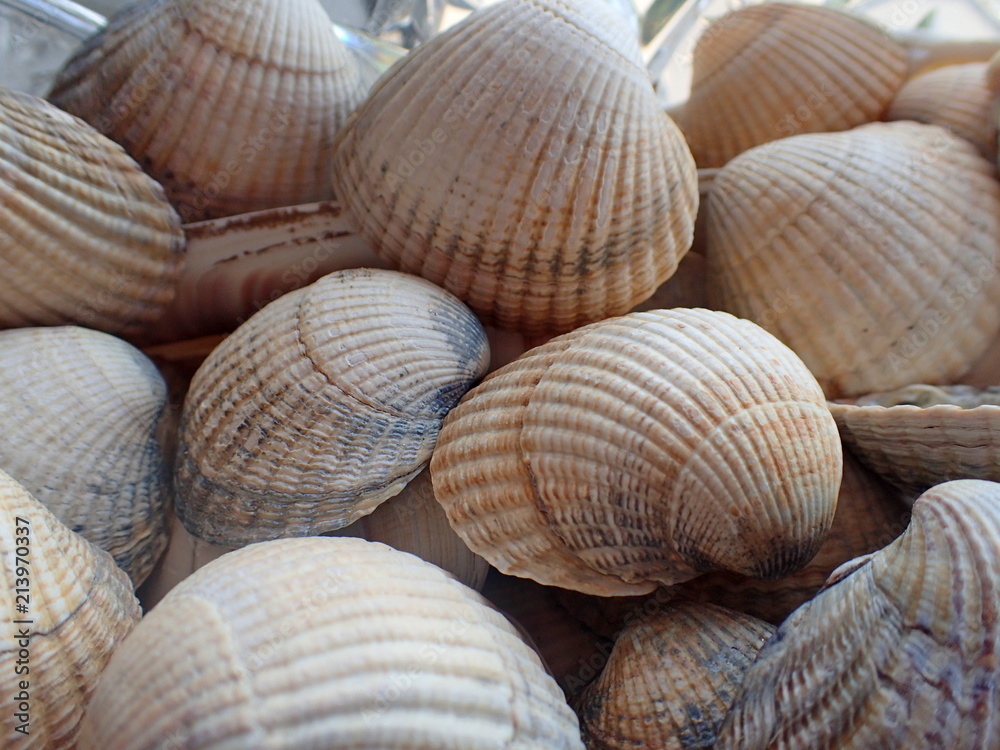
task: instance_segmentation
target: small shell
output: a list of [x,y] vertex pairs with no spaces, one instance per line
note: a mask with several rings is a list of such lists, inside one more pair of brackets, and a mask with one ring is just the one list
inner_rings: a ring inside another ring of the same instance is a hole
[[142,615],[126,575],[114,565],[112,558],[63,525],[10,476],[0,471],[0,569],[2,573],[0,598],[0,747],[30,750],[74,749],[84,710],[111,655]]
[[120,147],[83,122],[34,97],[0,87],[0,328],[76,323],[125,336],[136,336],[161,316],[172,299],[183,257],[184,241],[179,218],[167,202],[163,191]]
[[48,98],[58,106],[85,119],[120,144],[163,184],[172,201],[186,221],[330,199],[331,141],[346,117],[364,96],[364,88],[354,56],[338,38],[323,7],[315,0],[148,0],[123,9],[65,64]]
[[485,371],[489,355],[484,330],[469,310],[450,294],[419,278],[392,271],[360,269],[329,274],[308,287],[283,296],[260,311],[214,349],[196,373],[185,400],[175,470],[175,499],[178,516],[193,535],[218,545],[235,546],[266,539],[322,533],[348,525],[396,494],[427,464],[445,414]]
[[171,745],[188,749],[267,747],[271,750],[378,748],[493,750],[500,748],[582,749],[577,722],[554,681],[507,620],[483,599],[436,567],[385,546],[351,538],[309,538],[266,542],[224,555],[179,584],[141,623],[108,665],[89,708],[81,736],[81,750],[149,750]]
[[659,750],[690,750],[711,748],[744,674],[774,630],[772,626],[741,613],[706,604],[680,603],[666,606],[664,611],[632,621],[619,637],[600,677],[586,689],[576,706],[587,750],[631,750],[635,748],[655,748]]
[[845,133],[801,135],[756,148],[731,161],[715,178],[709,200],[707,227],[708,295],[713,307],[756,321],[792,348],[806,362],[830,398],[895,388],[914,382],[948,382],[970,368],[1000,330],[1000,190],[991,167],[967,142],[936,126],[899,122],[870,124]]
[[817,383],[794,354],[757,326],[720,312],[682,309],[637,313],[593,324],[556,338],[493,373],[448,415],[431,462],[434,491],[465,543],[503,572],[596,595],[642,594],[719,567],[768,578],[792,572],[815,554],[832,521],[841,472],[841,444]]
[[715,747],[719,750],[800,750],[804,748],[944,748],[962,750],[1000,747],[1000,692],[996,689],[1000,676],[996,655],[1000,647],[1000,618],[996,615],[1000,593],[1000,484],[973,479],[940,484],[915,501],[911,525],[901,537],[878,553],[842,566],[824,591],[789,617],[763,649],[747,673]]
[[875,27],[845,13],[821,7],[771,2],[737,9],[712,23],[698,41],[694,51],[691,95],[676,119],[700,168],[720,167],[739,154],[763,143],[803,133],[842,131],[880,118],[905,79],[908,68],[907,52]]
[[161,432],[168,418],[166,384],[152,362],[136,348],[110,335],[77,327],[27,328],[0,332],[0,465],[62,522],[94,544],[110,553],[136,586],[144,580],[167,545],[167,509],[170,498],[169,465],[164,454]]
[[871,394],[853,401],[831,402],[830,408],[846,445],[871,468],[904,490],[919,493],[939,483],[957,479],[979,479],[1000,481],[1000,386],[980,390],[966,386],[941,387],[914,385],[894,391]]

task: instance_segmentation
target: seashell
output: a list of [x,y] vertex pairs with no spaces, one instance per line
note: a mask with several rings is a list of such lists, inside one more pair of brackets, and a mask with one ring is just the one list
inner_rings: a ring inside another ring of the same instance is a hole
[[914,382],[948,382],[968,370],[1000,330],[1000,274],[996,273],[1000,243],[1000,190],[991,167],[968,143],[938,127],[907,122],[869,124],[845,133],[802,135],[746,152],[722,169],[715,179],[708,204],[707,233],[708,295],[711,305],[757,322],[795,350],[814,373],[830,399],[894,388]]
[[885,116],[887,120],[911,120],[944,127],[973,144],[984,158],[994,162],[997,157],[997,127],[990,117],[992,96],[986,85],[986,62],[941,67],[907,81],[897,93]]
[[124,336],[135,336],[161,316],[173,297],[185,243],[178,216],[166,201],[163,190],[118,146],[85,123],[36,98],[0,87],[0,328],[77,323]]
[[1000,481],[1000,386],[981,389],[965,386],[946,386],[912,385],[895,391],[875,393],[850,401],[830,402],[830,410],[837,422],[844,443],[872,469],[904,490],[917,494],[937,484],[956,479],[979,479]]
[[659,583],[671,585],[720,567],[766,578],[789,574],[815,555],[832,522],[841,471],[841,446],[818,385],[797,356],[760,328],[721,312],[679,309],[636,313],[587,326],[555,338],[488,376],[447,417],[431,461],[433,488],[453,527],[468,545],[502,572],[599,596],[649,593]]
[[164,187],[185,221],[331,199],[331,143],[338,128],[366,91],[353,55],[337,36],[322,6],[315,0],[147,0],[121,10],[66,63],[48,97],[56,105],[83,118],[126,148]]
[[662,612],[634,620],[621,634],[600,677],[586,689],[576,706],[585,745],[591,750],[619,750],[642,747],[664,750],[691,750],[711,747],[747,669],[775,628],[750,616],[707,604],[684,602],[670,605]]
[[26,488],[65,525],[111,555],[137,586],[148,574],[167,544],[167,510],[170,500],[169,465],[164,454],[164,429],[169,418],[166,385],[153,363],[133,346],[108,334],[77,327],[19,329],[0,332],[0,458],[0,467]]
[[63,525],[11,477],[0,470],[0,568],[3,572],[0,606],[3,615],[0,630],[0,743],[3,747],[52,750],[75,748],[81,719],[100,674],[115,649],[139,621],[141,613],[126,575],[114,565],[112,558]]
[[141,623],[108,665],[88,710],[81,738],[81,750],[146,750],[172,743],[190,750],[222,747],[313,748],[388,748],[490,750],[500,747],[582,748],[577,722],[555,683],[506,619],[477,594],[434,566],[383,545],[350,538],[306,538],[265,542],[221,556],[178,585]]
[[770,748],[946,748],[957,750],[1000,747],[1000,693],[995,688],[1000,676],[995,656],[1000,646],[1000,627],[996,612],[1000,588],[1000,484],[975,480],[961,480],[936,486],[916,501],[910,526],[904,534],[885,549],[845,565],[832,576],[827,588],[783,623],[747,671],[715,746],[720,750]]
[[455,294],[476,312],[484,324],[547,336],[629,310],[672,274],[690,245],[698,199],[694,164],[678,129],[659,107],[634,36],[614,9],[599,0],[507,0],[476,12],[408,55],[382,79],[337,136],[333,188],[376,253],[397,268],[425,277]]
[[856,17],[824,7],[770,2],[736,9],[713,22],[698,40],[693,53],[691,94],[675,118],[700,168],[721,167],[744,151],[768,142],[804,133],[843,131],[881,117],[909,72],[906,50],[873,26]]
[[217,545],[236,546],[277,537],[319,534],[349,525],[401,490],[428,462],[444,415],[485,371],[489,355],[484,331],[470,311],[454,297],[423,279],[387,270],[359,269],[329,274],[306,288],[284,295],[257,313],[214,349],[196,373],[184,403],[175,470],[175,501],[178,516],[192,535]]

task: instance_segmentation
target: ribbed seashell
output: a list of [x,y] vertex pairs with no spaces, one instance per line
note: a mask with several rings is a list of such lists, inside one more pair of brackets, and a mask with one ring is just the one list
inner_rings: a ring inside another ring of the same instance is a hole
[[992,108],[992,95],[986,85],[986,63],[970,63],[963,65],[952,65],[941,67],[907,81],[897,93],[885,116],[887,120],[911,120],[944,127],[975,145],[984,158],[995,161],[997,156],[997,127],[990,115]]
[[322,533],[348,525],[397,493],[428,463],[443,417],[485,371],[489,356],[485,333],[471,312],[451,295],[421,278],[388,270],[358,269],[329,274],[310,286],[285,295],[262,309],[216,347],[197,371],[185,400],[175,467],[175,500],[177,515],[192,534],[213,544],[236,546],[266,539]]
[[914,385],[893,391],[870,394],[850,401],[830,402],[830,410],[837,422],[844,443],[872,469],[906,491],[918,493],[943,482],[958,479],[979,479],[1000,481],[1000,386],[982,389],[965,386],[944,386]]
[[121,10],[66,63],[48,97],[56,105],[83,118],[126,148],[162,185],[186,221],[330,199],[331,145],[337,129],[365,94],[355,58],[337,37],[324,8],[315,0],[148,0]]
[[145,618],[107,666],[87,713],[80,741],[84,750],[143,750],[173,745],[191,750],[225,747],[266,747],[272,750],[371,748],[494,750],[499,747],[582,748],[577,722],[554,681],[508,621],[483,598],[434,566],[385,546],[356,539],[315,537],[264,542],[224,555],[182,582]]
[[167,544],[167,509],[170,499],[169,465],[164,454],[163,430],[168,417],[166,384],[152,362],[135,347],[113,336],[80,327],[24,328],[0,333],[0,468],[17,480],[69,528],[112,555],[136,586],[146,577]]
[[908,61],[905,49],[873,26],[856,17],[828,8],[769,2],[732,11],[712,23],[694,46],[691,96],[675,117],[700,168],[720,167],[744,151],[768,142],[804,133],[843,131],[880,118],[907,76]]
[[0,602],[0,747],[36,750],[74,749],[85,707],[110,656],[142,615],[126,575],[114,565],[112,558],[63,525],[11,477],[0,470],[0,557],[3,582]]
[[0,87],[0,289],[0,328],[76,323],[125,336],[135,336],[160,317],[172,299],[183,259],[184,241],[179,218],[167,201],[162,189],[116,144],[85,123],[36,98]]
[[815,555],[832,522],[841,471],[841,444],[816,380],[790,350],[757,326],[721,312],[681,309],[630,314],[587,326],[553,339],[491,374],[448,415],[430,464],[434,489],[454,528],[469,546],[503,572],[601,596],[648,593],[659,583],[675,584],[712,569],[727,569],[767,578],[789,574]]
[[709,199],[707,226],[708,297],[712,306],[755,321],[789,345],[805,361],[831,399],[890,389],[916,382],[947,383],[970,368],[1000,330],[1000,191],[991,166],[970,144],[937,126],[898,122],[869,124],[844,133],[800,135],[753,149],[734,159],[716,176]]
[[678,129],[658,105],[633,33],[614,10],[600,0],[506,0],[477,12],[408,55],[385,76],[337,136],[334,176],[335,193],[351,212],[374,251],[399,269],[424,276],[462,298],[486,324],[536,334],[553,334],[629,310],[669,277],[690,245],[698,198],[694,163]]
[[657,614],[636,619],[622,632],[600,677],[587,688],[576,705],[585,744],[589,750],[623,750],[635,748],[655,748],[659,750],[689,750],[713,748],[717,732],[737,692],[743,676],[775,628],[750,616],[711,605],[684,602],[670,605]]
[[1000,747],[1000,692],[996,688],[1000,675],[996,655],[1000,647],[1000,623],[996,607],[1000,597],[1000,484],[971,479],[940,484],[915,501],[911,525],[900,538],[876,554],[850,562],[833,575],[827,588],[788,618],[764,647],[745,675],[739,693],[719,734],[717,750],[792,749],[830,747],[859,750],[878,747],[965,750]]

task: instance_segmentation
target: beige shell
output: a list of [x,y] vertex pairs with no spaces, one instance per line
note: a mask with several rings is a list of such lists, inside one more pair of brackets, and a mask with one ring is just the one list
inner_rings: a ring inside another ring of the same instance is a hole
[[853,16],[827,8],[771,2],[733,10],[712,23],[699,39],[694,50],[691,95],[676,117],[699,168],[720,167],[745,150],[778,139],[804,133],[843,131],[880,118],[906,77],[908,66],[906,51],[876,28]]
[[997,156],[997,126],[990,116],[992,105],[992,95],[986,85],[986,62],[941,67],[909,80],[897,93],[885,116],[887,120],[910,120],[942,126],[975,145],[984,158],[995,161]]
[[744,614],[711,605],[684,602],[666,606],[662,612],[636,619],[623,630],[600,677],[586,689],[576,706],[587,750],[631,750],[635,748],[655,748],[659,750],[689,750],[713,748],[716,734],[736,694],[744,674],[775,628]]
[[224,555],[179,584],[144,620],[108,665],[88,711],[81,737],[81,750],[143,750],[173,746],[188,749],[265,747],[275,750],[371,748],[409,750],[494,750],[498,748],[582,748],[577,723],[558,687],[508,621],[477,594],[432,565],[386,546],[352,538],[316,538],[269,541]]
[[0,333],[0,467],[26,488],[63,523],[112,556],[137,586],[148,574],[167,544],[167,509],[170,499],[169,467],[164,452],[161,431],[168,417],[166,384],[152,362],[135,347],[111,335],[76,327],[17,329]]
[[1000,693],[996,689],[1000,676],[996,655],[1000,646],[997,604],[1000,599],[1000,484],[975,480],[962,480],[936,486],[915,502],[911,525],[901,537],[881,551],[848,564],[835,573],[828,588],[786,620],[749,668],[715,747],[719,750],[838,748],[846,750],[877,748],[945,748],[963,750],[1000,747]]
[[475,13],[414,51],[389,71],[337,136],[334,188],[377,253],[401,270],[422,275],[457,295],[488,324],[535,334],[564,332],[582,324],[627,312],[673,273],[691,241],[698,198],[694,162],[675,124],[660,110],[632,30],[601,0],[505,0]]
[[331,143],[338,128],[365,93],[354,57],[336,35],[324,9],[314,0],[148,0],[123,9],[64,65],[48,98],[56,105],[86,120],[120,144],[160,181],[186,221],[330,199]]
[[0,604],[0,747],[30,750],[57,750],[74,748],[84,709],[110,656],[142,615],[126,575],[114,565],[112,558],[63,525],[10,476],[0,471],[0,569],[2,573]]
[[76,323],[125,336],[136,336],[159,318],[172,300],[183,257],[184,241],[179,218],[167,202],[162,189],[117,145],[85,123],[36,98],[0,87],[0,328]]
[[831,398],[891,389],[915,382],[948,382],[970,368],[1000,329],[1000,191],[991,166],[968,143],[939,127],[908,122],[870,124],[844,133],[801,135],[754,149],[731,161],[716,177],[709,197],[707,228],[708,297],[712,306],[755,321],[789,345],[807,364]]
[[681,309],[636,313],[587,326],[553,339],[493,373],[448,415],[430,465],[434,489],[454,528],[470,547],[503,572],[570,589],[601,595],[641,594],[719,568],[767,578],[788,574],[814,556],[832,522],[841,473],[841,444],[816,381],[789,349],[752,323],[715,311]]
[[214,349],[195,375],[184,404],[175,469],[175,501],[178,516],[192,534],[213,544],[236,546],[266,539],[322,533],[350,524],[399,491],[427,464],[445,414],[485,371],[489,355],[484,331],[470,311],[451,295],[423,279],[389,270],[359,269],[329,274],[306,288],[284,295],[257,313]]
[[871,468],[906,491],[918,493],[945,481],[968,478],[1000,481],[1000,386],[984,389],[965,386],[941,387],[914,385],[894,391],[870,394],[852,401],[832,402],[830,408],[846,445]]

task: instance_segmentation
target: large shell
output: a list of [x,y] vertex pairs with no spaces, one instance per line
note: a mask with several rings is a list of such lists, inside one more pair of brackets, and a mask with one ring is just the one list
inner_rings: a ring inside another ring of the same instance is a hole
[[777,631],[747,672],[716,746],[719,750],[776,748],[780,750],[822,747],[864,750],[871,748],[945,748],[963,750],[1000,747],[1000,692],[996,689],[1000,676],[996,655],[1000,646],[1000,618],[996,617],[1000,594],[1000,484],[975,480],[964,480],[938,485],[915,502],[911,525],[901,537],[881,551],[842,567],[825,591],[793,614]]
[[949,382],[971,367],[1000,329],[1000,191],[991,166],[967,142],[936,126],[899,122],[870,124],[845,133],[795,136],[747,152],[729,163],[716,177],[709,198],[707,225],[708,297],[713,306],[756,321],[791,347],[804,360],[831,398],[891,389],[915,382]]
[[913,385],[895,391],[870,394],[852,401],[834,402],[829,405],[844,441],[866,464],[901,488],[916,494],[945,481],[968,478],[1000,481],[1000,386],[984,389],[965,386],[941,387]]
[[114,565],[112,558],[63,525],[10,476],[0,471],[0,569],[2,573],[0,604],[0,747],[33,750],[54,750],[74,748],[84,709],[110,656],[140,618],[140,610],[126,575]]
[[178,516],[193,535],[216,544],[235,546],[265,539],[321,533],[348,525],[394,495],[427,464],[445,414],[485,371],[489,355],[484,330],[469,310],[451,295],[420,278],[385,270],[359,269],[330,274],[304,289],[285,295],[258,312],[214,349],[195,375],[185,401],[175,469],[175,499]]
[[582,748],[577,723],[557,686],[511,625],[481,597],[434,566],[380,544],[346,538],[310,538],[267,542],[226,554],[181,583],[143,621],[107,667],[87,713],[80,746],[86,750],[143,750],[173,745],[191,750],[227,747],[266,747],[272,750],[371,748],[407,750],[494,750],[498,748]]
[[184,241],[179,218],[167,202],[162,189],[117,145],[85,123],[36,98],[0,87],[0,328],[76,323],[126,336],[137,334],[162,315],[173,296],[183,257]]
[[843,131],[879,118],[905,79],[909,67],[905,49],[876,28],[855,17],[827,8],[771,2],[738,9],[713,22],[697,42],[693,59],[693,75],[690,98],[677,115],[677,122],[686,137],[699,168],[720,167],[739,154],[760,144],[803,133]]
[[465,543],[502,571],[558,586],[601,595],[639,594],[719,568],[774,578],[798,568],[815,554],[832,522],[841,473],[841,444],[817,383],[794,354],[757,326],[720,312],[680,309],[637,313],[594,324],[555,338],[492,374],[448,415],[430,465],[435,493]]
[[534,333],[563,332],[588,322],[627,312],[673,273],[691,242],[698,197],[694,163],[679,131],[658,105],[633,34],[613,9],[599,0],[507,0],[478,12],[411,53],[384,77],[338,135],[334,175],[336,194],[351,211],[375,251],[398,268],[424,276],[459,296],[487,323]]
[[48,98],[60,107],[81,117],[124,146],[162,184],[186,221],[332,198],[330,182],[332,137],[365,92],[354,57],[338,38],[321,4],[312,0],[148,0],[122,10],[65,64]]

